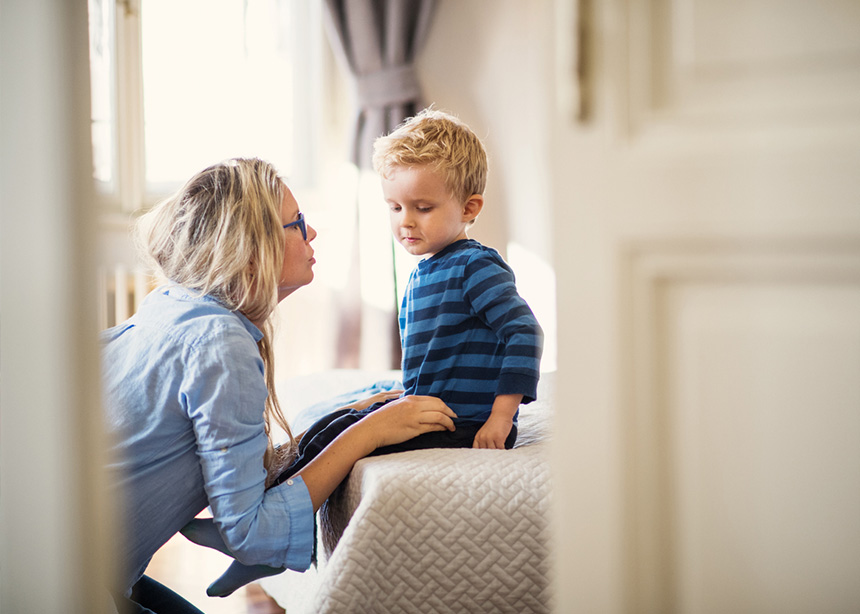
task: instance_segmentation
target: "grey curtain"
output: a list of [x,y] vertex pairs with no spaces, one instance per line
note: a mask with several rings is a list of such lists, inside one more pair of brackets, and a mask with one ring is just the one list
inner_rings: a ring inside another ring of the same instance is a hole
[[420,86],[416,75],[414,62],[427,37],[436,0],[326,0],[326,23],[331,43],[339,59],[351,74],[357,107],[354,114],[349,158],[362,169],[371,167],[372,147],[374,139],[390,131],[406,118],[418,112],[422,107]]

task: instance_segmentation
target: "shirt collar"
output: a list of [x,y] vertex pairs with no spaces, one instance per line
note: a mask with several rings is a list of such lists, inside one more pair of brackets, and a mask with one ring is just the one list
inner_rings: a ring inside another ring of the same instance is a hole
[[475,242],[473,239],[467,238],[458,240],[450,244],[435,254],[422,260],[418,263],[420,267],[423,267],[431,262],[436,261],[450,253],[465,248]]
[[218,299],[211,295],[203,295],[198,292],[174,283],[169,283],[159,288],[156,292],[163,295],[179,300],[201,303],[206,303],[218,306],[237,316],[247,330],[257,342],[261,341],[263,337],[262,331],[243,314],[239,311],[231,310]]

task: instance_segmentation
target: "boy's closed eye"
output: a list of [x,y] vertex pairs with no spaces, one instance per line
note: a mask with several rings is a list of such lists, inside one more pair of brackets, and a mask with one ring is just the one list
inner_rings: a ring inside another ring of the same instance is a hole
[[422,213],[426,213],[432,211],[434,208],[434,203],[421,202],[407,205],[407,207],[417,212]]

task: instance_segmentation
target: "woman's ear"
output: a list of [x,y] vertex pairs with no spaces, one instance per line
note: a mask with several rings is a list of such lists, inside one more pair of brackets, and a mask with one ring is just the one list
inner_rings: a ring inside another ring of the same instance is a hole
[[474,221],[481,212],[484,202],[483,195],[479,194],[472,194],[464,204],[463,221],[470,223],[474,222]]

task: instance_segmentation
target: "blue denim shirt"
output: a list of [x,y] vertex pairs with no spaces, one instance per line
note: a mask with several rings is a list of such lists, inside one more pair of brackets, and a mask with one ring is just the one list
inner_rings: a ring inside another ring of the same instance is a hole
[[124,542],[120,549],[124,566],[121,590],[129,589],[141,576],[154,552],[208,505],[227,546],[240,562],[306,570],[311,562],[314,514],[308,490],[299,476],[265,492],[263,458],[267,443],[263,414],[267,392],[257,343],[262,332],[240,313],[228,310],[212,297],[200,297],[178,286],[165,286],[152,292],[131,319],[102,333],[104,405],[111,444],[110,483],[118,502]]

